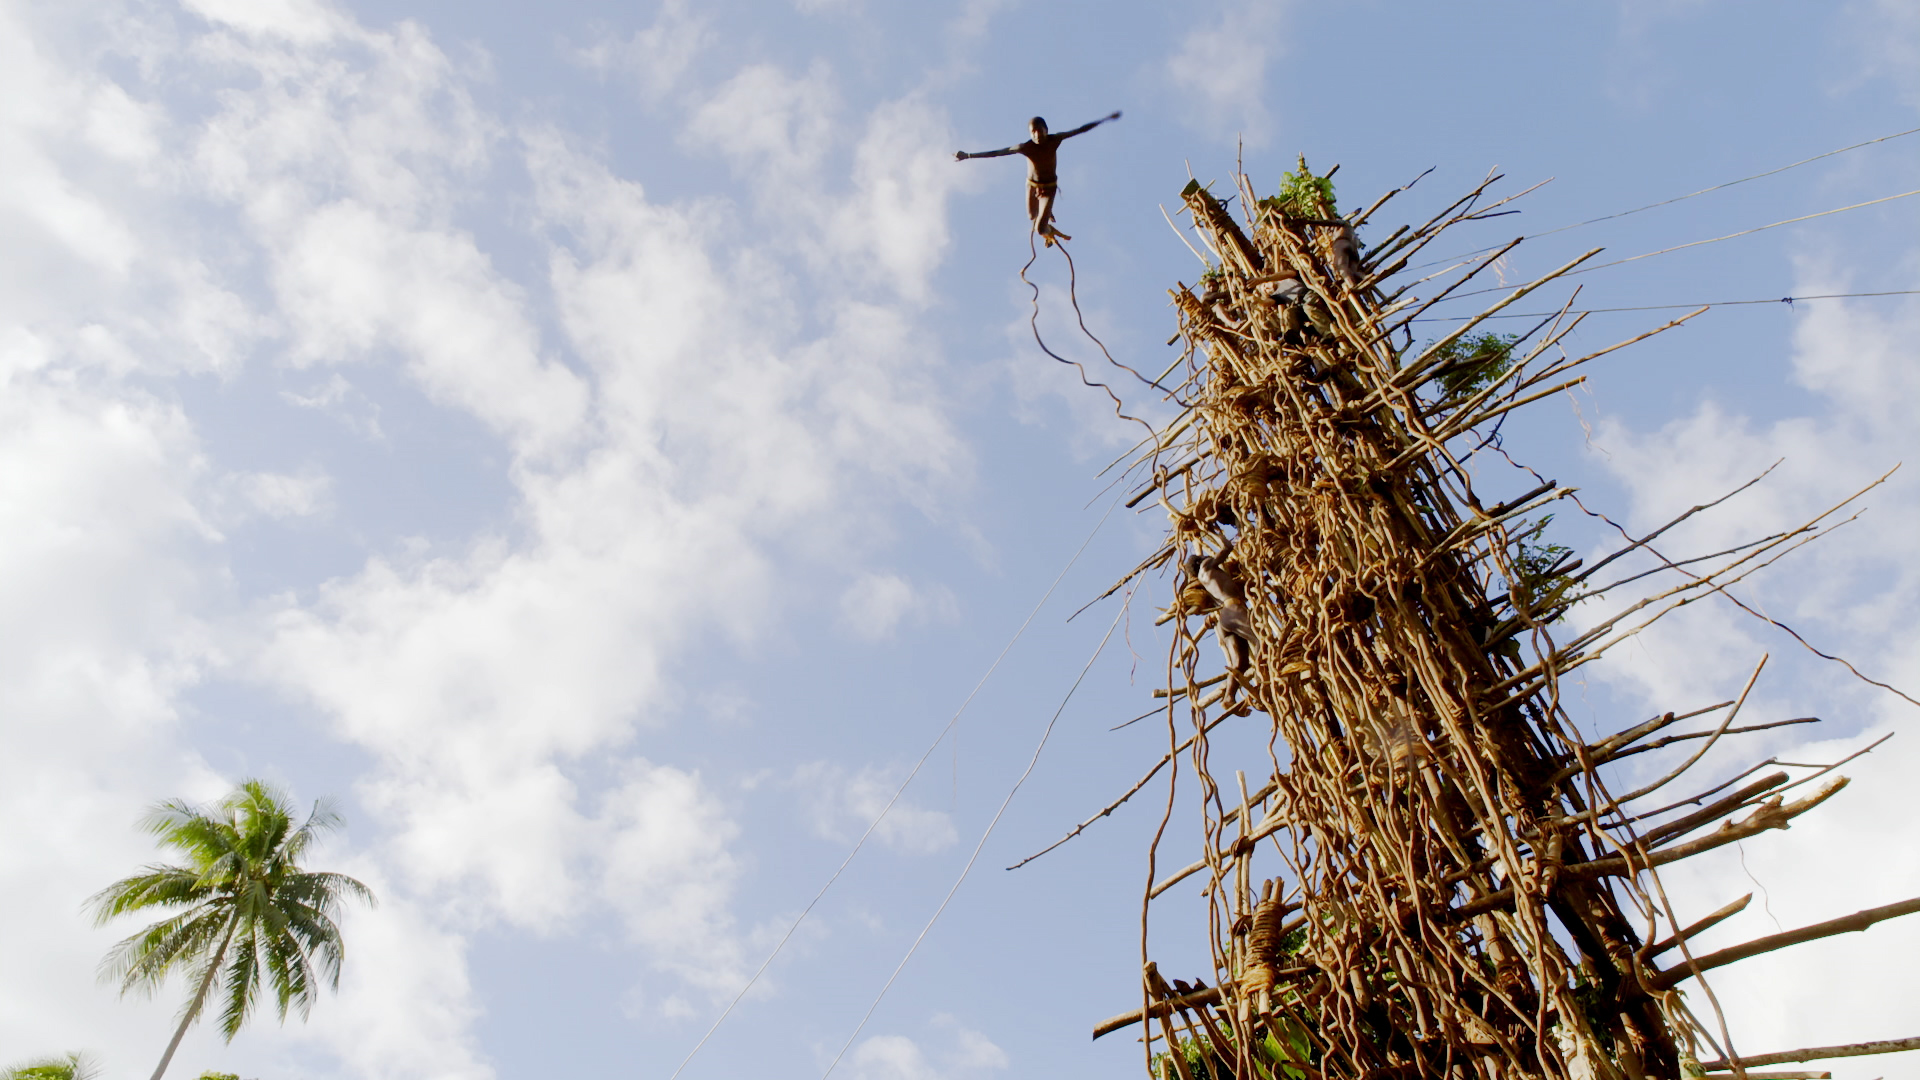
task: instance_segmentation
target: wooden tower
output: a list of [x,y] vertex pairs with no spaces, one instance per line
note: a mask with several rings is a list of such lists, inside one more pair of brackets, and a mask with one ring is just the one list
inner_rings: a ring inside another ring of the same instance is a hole
[[[1702,955],[1687,940],[1744,907],[1745,899],[1710,914],[1673,911],[1657,868],[1790,823],[1847,784],[1827,770],[1776,770],[1695,792],[1688,770],[1715,741],[1738,732],[1742,698],[1595,737],[1578,732],[1560,702],[1562,680],[1674,608],[1715,594],[1819,532],[1823,521],[1649,578],[1656,586],[1596,618],[1628,556],[1647,559],[1653,537],[1623,537],[1620,551],[1588,568],[1539,537],[1540,512],[1572,494],[1550,482],[1494,502],[1474,490],[1474,455],[1496,453],[1502,416],[1581,381],[1578,367],[1640,337],[1576,358],[1558,347],[1581,317],[1565,310],[1511,336],[1486,333],[1484,321],[1596,254],[1514,289],[1430,344],[1415,344],[1411,321],[1479,276],[1505,248],[1468,262],[1473,271],[1421,299],[1405,268],[1450,228],[1489,215],[1488,180],[1432,219],[1363,249],[1356,234],[1397,192],[1347,218],[1303,160],[1275,197],[1260,199],[1245,176],[1225,200],[1195,182],[1181,194],[1210,267],[1197,285],[1171,290],[1187,352],[1174,394],[1186,408],[1136,459],[1147,481],[1134,500],[1159,499],[1171,521],[1167,544],[1134,573],[1171,572],[1167,759],[1197,778],[1205,824],[1197,862],[1160,879],[1147,899],[1194,877],[1208,899],[1214,970],[1189,981],[1145,967],[1139,1008],[1101,1024],[1095,1036],[1146,1021],[1150,1067],[1162,1080],[1428,1078],[1435,1080],[1634,1080],[1729,1074],[1791,1055],[1726,1057],[1724,1028],[1694,978],[1745,957],[1920,909],[1916,900]],[[1672,755],[1672,767],[1638,791],[1611,791],[1607,764],[1645,751]],[[1246,761],[1210,753],[1211,734],[1228,725],[1253,725],[1270,748]],[[1578,632],[1560,619],[1574,602],[1588,603]]]

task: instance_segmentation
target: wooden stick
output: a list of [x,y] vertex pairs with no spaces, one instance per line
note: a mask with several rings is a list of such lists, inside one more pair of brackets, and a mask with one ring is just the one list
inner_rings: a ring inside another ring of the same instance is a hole
[[[1171,697],[1178,698],[1186,695],[1188,691],[1184,686],[1171,689],[1161,688],[1153,690],[1152,696],[1157,699]],[[1221,674],[1195,682],[1194,687],[1203,689],[1216,684],[1226,679],[1229,673],[1223,671]]]
[[[1627,749],[1611,756],[1608,760],[1614,760],[1661,748],[1671,744],[1692,739],[1711,737],[1712,732],[1693,732],[1664,737],[1649,743]],[[1787,726],[1820,722],[1820,717],[1802,717],[1760,724],[1728,728],[1721,735],[1748,733]]]
[[[1586,755],[1596,767],[1626,753],[1620,749],[1646,736],[1677,722],[1730,706],[1734,701],[1729,700],[1684,714],[1667,713],[1589,745]],[[1586,769],[1578,760],[1579,755],[1575,754],[1573,763],[1556,772],[1541,786],[1550,788]]]
[[[1721,783],[1694,796],[1657,808],[1632,815],[1617,823],[1623,825],[1656,818],[1689,805],[1700,805],[1708,798],[1769,766],[1783,764],[1778,758],[1770,758],[1752,766]],[[1601,813],[1610,812],[1611,808],[1602,808]]]
[[1743,690],[1721,724],[1693,755],[1658,781],[1613,800],[1617,804],[1623,806],[1647,795],[1679,777],[1699,761],[1724,734],[1737,717],[1771,654],[1763,654]]
[[[1219,856],[1221,862],[1250,850],[1259,841],[1286,827],[1290,823],[1286,815],[1276,813],[1268,817],[1257,827],[1230,845],[1228,851]],[[1148,894],[1149,899],[1156,898],[1186,878],[1204,869],[1209,865],[1206,859],[1202,859],[1175,872],[1153,885]],[[1222,824],[1232,819],[1231,812]]]
[[1429,346],[1394,379],[1395,386],[1404,389],[1411,389],[1424,379],[1439,362],[1437,355],[1492,315],[1565,274],[1603,250],[1596,248],[1570,261],[1552,272],[1516,289],[1511,293]]
[[1694,515],[1715,507],[1760,482],[1782,463],[1783,459],[1775,462],[1758,475],[1716,499],[1702,504],[1697,504],[1652,532],[1638,539],[1631,539],[1628,546],[1601,559],[1580,575],[1582,579],[1589,578],[1610,563],[1645,546],[1658,537]]
[[1203,455],[1197,455],[1169,472],[1164,477],[1157,477],[1124,504],[1130,510],[1151,496],[1165,484],[1181,476],[1194,467],[1202,463],[1207,457]]
[[1190,737],[1161,759],[1137,782],[1124,794],[1101,811],[1082,822],[1060,840],[1008,867],[1008,871],[1017,869],[1068,842],[1101,818],[1111,814],[1145,786],[1164,767],[1171,762],[1178,753],[1185,750],[1197,739],[1225,721],[1229,716],[1220,716],[1209,722],[1203,730]]
[[1435,439],[1444,441],[1506,413],[1584,383],[1587,379],[1586,374],[1539,391],[1525,397],[1510,401],[1470,417],[1455,419],[1434,434]]
[[[1469,205],[1489,187],[1504,177],[1500,174],[1490,173],[1479,185],[1403,237],[1398,243],[1400,247],[1412,247],[1415,251],[1440,235],[1459,219],[1449,220],[1460,207]],[[1393,243],[1381,244],[1373,255],[1377,260],[1398,249]]]
[[[1761,1066],[1920,1050],[1920,1037],[1900,1039],[1867,1041],[1859,1043],[1801,1049],[1759,1055],[1741,1056],[1738,1060],[1741,1065]],[[1701,1063],[1704,1070],[1728,1070],[1733,1064],[1725,1059]]]
[[1749,893],[1678,932],[1647,947],[1642,952],[1643,958],[1649,959],[1675,947],[1683,940],[1689,940],[1722,921],[1745,910],[1753,895]]
[[1220,1001],[1220,988],[1212,987],[1192,992],[1155,1003],[1147,1008],[1117,1015],[1095,1025],[1092,1038],[1097,1039],[1112,1032],[1147,1019],[1156,1019],[1167,1016],[1175,1010],[1215,1004]]
[[1565,865],[1562,874],[1578,877],[1622,876],[1664,865],[1732,843],[1774,828],[1787,828],[1791,819],[1813,808],[1843,788],[1848,781],[1842,776],[1805,799],[1781,805],[1778,797],[1756,809],[1752,815],[1740,822],[1728,822],[1708,836],[1653,852],[1643,860],[1636,856],[1631,867],[1626,856],[1616,855]]
[[1519,392],[1534,384],[1556,376],[1566,371],[1679,326],[1706,311],[1708,307],[1702,307],[1692,312],[1675,319],[1666,324],[1577,358],[1548,366],[1515,386],[1514,393]]
[[1396,195],[1410,189],[1423,178],[1434,171],[1436,167],[1429,167],[1406,184],[1392,189],[1380,197],[1369,207],[1353,218],[1353,224],[1356,228],[1365,223],[1375,211]]
[[1135,577],[1151,569],[1177,552],[1172,543],[1164,546],[1129,572],[1105,591],[1074,612],[1068,619],[1069,622],[1088,608],[1118,591]]
[[1790,778],[1786,772],[1777,772],[1751,783],[1692,813],[1653,828],[1641,838],[1641,842],[1651,848],[1735,812],[1752,798],[1788,782]]
[[1659,990],[1665,990],[1704,971],[1797,944],[1843,933],[1863,931],[1879,922],[1920,911],[1920,897],[1898,903],[1860,911],[1850,915],[1790,931],[1765,937],[1695,958],[1684,968],[1675,968],[1654,976],[1648,983]]

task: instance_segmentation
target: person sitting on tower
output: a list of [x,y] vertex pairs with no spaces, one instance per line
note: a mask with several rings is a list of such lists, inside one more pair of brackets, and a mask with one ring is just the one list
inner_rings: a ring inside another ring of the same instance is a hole
[[1228,563],[1234,551],[1232,541],[1226,541],[1218,555],[1195,554],[1188,557],[1186,568],[1188,578],[1200,584],[1214,602],[1216,638],[1222,650],[1231,678],[1226,688],[1225,699],[1230,710],[1236,708],[1235,691],[1245,683],[1254,647],[1253,624],[1246,602],[1244,585]]
[[1057,194],[1057,149],[1064,140],[1086,132],[1103,122],[1120,119],[1121,113],[1116,111],[1108,116],[1058,134],[1049,133],[1045,120],[1037,116],[1030,119],[1030,139],[1010,147],[979,153],[956,151],[955,161],[1020,154],[1028,160],[1027,209],[1035,230],[1049,247],[1057,240],[1071,240],[1070,236],[1058,231],[1052,224],[1053,205]]

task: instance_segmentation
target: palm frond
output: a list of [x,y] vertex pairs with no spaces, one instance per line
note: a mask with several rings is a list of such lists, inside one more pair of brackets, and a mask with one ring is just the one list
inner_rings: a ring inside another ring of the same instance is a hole
[[231,838],[223,832],[218,821],[203,812],[175,801],[157,806],[144,822],[147,830],[157,836],[162,844],[185,854],[195,871],[202,874],[231,849]]
[[249,928],[237,935],[229,949],[228,959],[219,981],[223,1003],[218,1024],[222,1034],[229,1043],[236,1036],[251,1012],[260,983],[260,939],[256,930]]
[[141,873],[116,882],[90,897],[85,904],[93,910],[95,926],[103,925],[122,914],[147,908],[202,903],[213,894],[200,880],[199,875],[191,869],[176,866],[150,865]]
[[289,910],[289,936],[298,941],[301,949],[310,960],[317,960],[321,971],[331,987],[337,989],[344,952],[342,936],[337,925],[323,912],[315,908],[302,906]]
[[82,1052],[71,1052],[64,1055],[38,1059],[0,1070],[0,1080],[93,1080],[98,1074],[97,1066]]
[[251,1017],[265,973],[282,1020],[291,1008],[308,1015],[320,977],[337,990],[344,953],[340,930],[332,917],[348,898],[375,903],[373,893],[360,881],[342,874],[304,871],[298,862],[320,833],[338,828],[342,820],[329,801],[317,800],[304,821],[296,822],[289,797],[260,780],[247,780],[216,804],[199,808],[177,799],[156,804],[142,820],[141,827],[184,858],[184,865],[153,865],[96,893],[87,903],[101,925],[124,913],[153,908],[185,908],[117,943],[102,962],[102,978],[120,982],[123,992],[154,989],[177,969],[190,970],[195,991],[180,1016],[182,1025],[196,1021],[204,1004],[199,988],[221,997],[220,1030],[230,1041]]
[[290,1006],[296,1006],[303,1020],[309,1015],[314,994],[314,980],[308,952],[299,941],[289,936],[280,936],[268,940],[267,959],[274,986],[279,1017],[284,1021]]
[[223,935],[230,920],[228,911],[215,904],[210,904],[159,922],[116,943],[102,961],[100,975],[102,981],[118,981],[123,994],[136,990],[152,993],[181,961],[208,949]]
[[293,890],[291,894],[331,914],[339,909],[340,904],[349,897],[362,901],[372,907],[377,907],[377,899],[368,886],[353,877],[335,872],[307,872],[289,878],[288,887]]

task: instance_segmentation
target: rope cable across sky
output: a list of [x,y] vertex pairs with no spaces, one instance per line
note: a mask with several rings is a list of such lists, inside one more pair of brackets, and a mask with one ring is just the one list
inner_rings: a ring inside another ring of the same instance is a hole
[[[1830,151],[1759,173],[1714,185],[1686,194],[1638,207],[1527,235],[1523,239],[1535,239],[1651,210],[1780,173],[1836,155],[1920,132],[1920,128],[1912,128]],[[1416,270],[1468,258],[1494,250],[1501,245],[1492,245],[1451,257],[1420,264],[1407,269]]]

